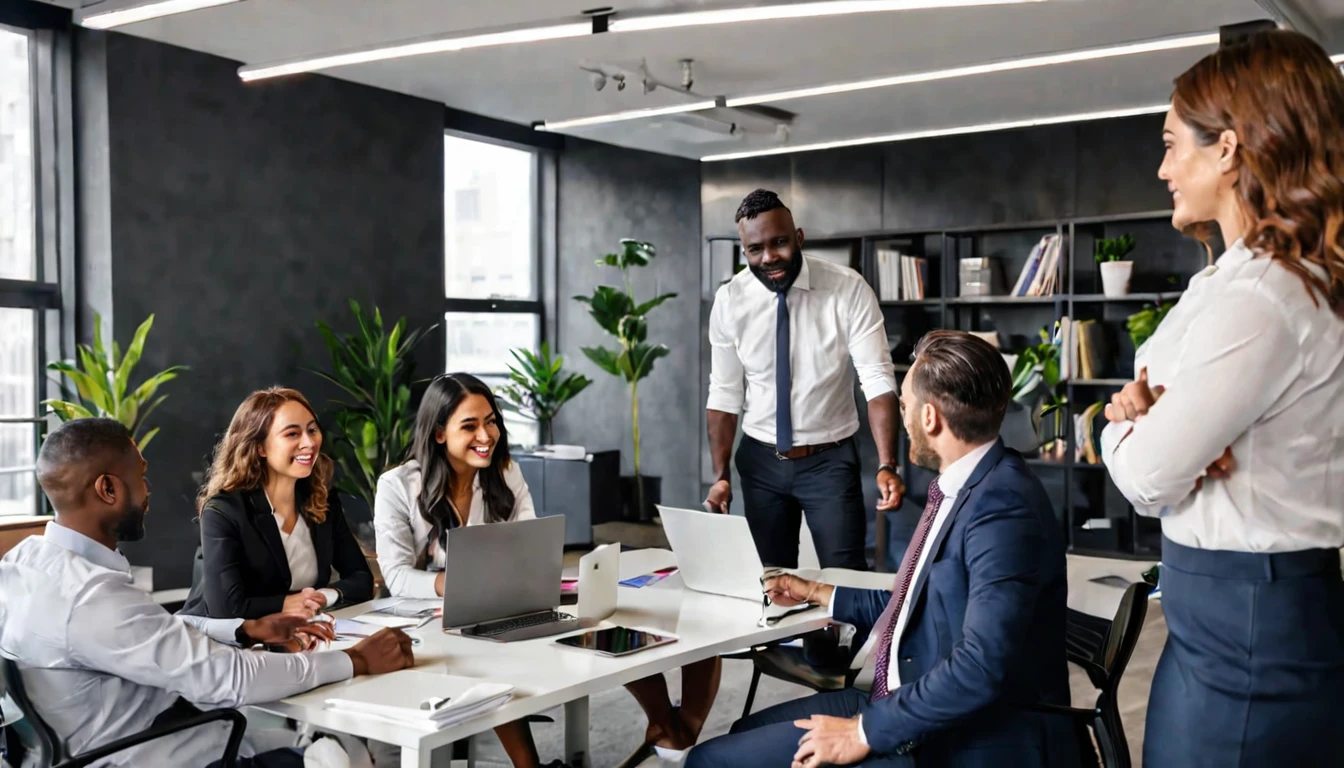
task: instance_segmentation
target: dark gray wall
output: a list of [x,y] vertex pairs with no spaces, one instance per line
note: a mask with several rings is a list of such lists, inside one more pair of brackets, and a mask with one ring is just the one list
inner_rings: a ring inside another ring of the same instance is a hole
[[700,242],[700,162],[580,141],[570,141],[557,158],[558,272],[556,283],[556,339],[569,367],[588,375],[595,383],[562,411],[555,425],[557,443],[580,443],[592,450],[620,448],[624,473],[631,471],[632,447],[629,397],[623,381],[602,372],[581,353],[580,346],[614,343],[571,296],[588,295],[597,284],[621,285],[618,271],[593,264],[599,256],[616,250],[621,237],[633,237],[656,244],[658,255],[651,266],[635,271],[634,290],[640,301],[666,291],[680,294],[649,314],[649,339],[669,345],[671,354],[657,362],[653,373],[639,384],[642,473],[663,477],[662,498],[666,503],[695,506],[699,503],[698,455],[703,408],[699,395],[699,291],[701,271]]
[[[91,50],[104,43],[107,158],[99,158],[96,141],[85,141],[84,163],[107,162],[110,211],[84,210],[91,222],[110,221],[110,249],[83,247],[82,276],[110,275],[110,286],[84,282],[92,304],[110,288],[113,331],[123,343],[150,312],[157,316],[139,371],[143,374],[177,363],[192,369],[164,390],[171,395],[151,420],[163,430],[146,451],[155,491],[146,541],[126,548],[133,563],[155,566],[156,589],[188,585],[191,555],[198,542],[192,499],[207,456],[240,401],[253,389],[281,383],[302,389],[321,411],[331,391],[303,366],[326,367],[328,358],[313,323],[322,318],[341,330],[351,330],[347,301],[352,298],[420,326],[443,322],[443,105],[319,76],[246,86],[238,80],[235,62],[123,35],[80,32],[80,44]],[[427,375],[442,370],[443,336],[437,332],[418,350],[418,372]],[[86,83],[80,103],[96,110],[99,85]],[[92,318],[80,318],[79,327],[86,333]]]

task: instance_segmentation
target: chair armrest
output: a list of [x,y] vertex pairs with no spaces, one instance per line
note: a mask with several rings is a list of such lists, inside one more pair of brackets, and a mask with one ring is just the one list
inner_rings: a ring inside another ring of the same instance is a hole
[[1020,705],[1020,708],[1029,711],[1066,716],[1090,721],[1096,717],[1098,713],[1096,709],[1086,709],[1070,707],[1059,705],[1040,702],[1034,704]]
[[236,709],[217,709],[147,729],[78,755],[58,764],[53,768],[85,768],[93,763],[123,750],[146,743],[161,737],[216,721],[229,721],[231,725],[230,735],[220,762],[222,768],[230,768],[234,766],[246,726],[246,718]]

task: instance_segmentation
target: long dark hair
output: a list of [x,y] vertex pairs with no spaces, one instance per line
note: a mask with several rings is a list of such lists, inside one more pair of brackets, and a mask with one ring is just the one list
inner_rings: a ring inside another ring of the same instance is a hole
[[422,487],[419,500],[419,510],[422,517],[433,525],[437,535],[452,526],[448,518],[454,513],[446,501],[455,478],[444,447],[436,439],[437,432],[444,428],[461,403],[471,394],[483,396],[490,404],[499,433],[493,452],[490,466],[478,472],[488,522],[503,522],[511,516],[515,501],[514,494],[505,481],[504,473],[511,461],[506,427],[494,394],[486,384],[470,374],[456,373],[436,377],[427,388],[418,410],[408,458],[417,460],[422,474]]

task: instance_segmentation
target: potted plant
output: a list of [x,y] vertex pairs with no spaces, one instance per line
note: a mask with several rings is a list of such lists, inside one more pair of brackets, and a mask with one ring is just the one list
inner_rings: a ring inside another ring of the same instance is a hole
[[1151,337],[1174,304],[1170,302],[1162,302],[1155,305],[1147,304],[1139,311],[1129,316],[1126,321],[1126,327],[1136,351]]
[[1134,237],[1127,233],[1117,238],[1103,238],[1096,241],[1094,255],[1100,270],[1104,295],[1111,298],[1126,296],[1129,292],[1129,285],[1133,270],[1133,262],[1123,258],[1135,248]]
[[519,366],[510,365],[510,383],[499,387],[497,391],[500,407],[536,421],[539,425],[543,444],[551,444],[553,440],[553,421],[563,406],[591,384],[591,380],[580,374],[561,375],[563,356],[552,357],[547,343],[543,342],[537,355],[526,349],[510,350]]
[[142,357],[145,341],[154,321],[153,313],[138,327],[124,355],[114,339],[110,350],[103,345],[101,317],[95,312],[92,346],[78,345],[78,365],[73,361],[59,361],[48,363],[47,368],[66,377],[75,388],[73,395],[63,383],[62,388],[71,400],[52,399],[41,401],[62,421],[92,417],[114,418],[128,428],[142,453],[159,430],[157,427],[143,432],[148,417],[168,396],[156,394],[162,385],[176,378],[179,372],[188,370],[186,366],[172,366],[148,378],[132,389],[130,383],[131,373]]
[[[1032,423],[1036,432],[1040,457],[1045,459],[1062,460],[1066,455],[1067,438],[1064,429],[1064,408],[1067,404],[1067,397],[1061,392],[1060,349],[1046,329],[1041,329],[1040,342],[1024,349],[1017,357],[1012,376],[1012,400],[1032,408]],[[1050,427],[1049,436],[1043,431],[1048,423]],[[1054,417],[1047,422],[1047,416]]]
[[334,428],[326,447],[342,470],[336,486],[341,492],[361,500],[372,510],[378,476],[404,459],[413,431],[415,410],[411,402],[413,363],[411,352],[435,326],[406,331],[406,318],[402,317],[390,329],[385,326],[379,310],[375,307],[372,317],[366,315],[356,300],[349,303],[358,327],[358,333],[339,336],[323,321],[315,323],[330,353],[331,371],[307,369],[339,387],[351,399],[331,401],[339,407],[330,415]]
[[602,329],[616,339],[618,346],[614,349],[603,346],[582,347],[584,354],[605,372],[623,379],[630,391],[633,447],[633,477],[622,477],[622,495],[627,519],[653,520],[653,507],[660,499],[660,478],[643,476],[640,462],[639,382],[651,373],[655,360],[670,354],[667,345],[649,343],[646,316],[650,311],[678,294],[666,293],[642,303],[636,303],[631,282],[631,269],[646,267],[655,256],[656,250],[652,244],[632,239],[621,239],[619,252],[606,255],[595,262],[600,266],[613,267],[620,271],[625,290],[604,285],[595,288],[592,296],[574,296],[574,300],[587,304],[590,314]]

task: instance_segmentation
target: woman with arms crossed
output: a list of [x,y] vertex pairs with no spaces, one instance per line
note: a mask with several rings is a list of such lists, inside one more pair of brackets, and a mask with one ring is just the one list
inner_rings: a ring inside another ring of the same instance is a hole
[[1139,378],[1113,397],[1101,445],[1112,479],[1142,514],[1160,516],[1163,532],[1161,583],[1169,636],[1152,684],[1144,745],[1145,764],[1170,766],[1337,765],[1344,754],[1344,731],[1336,723],[1344,702],[1344,596],[1339,551],[1344,544],[1344,181],[1344,77],[1317,44],[1295,32],[1272,31],[1220,48],[1178,78],[1163,132],[1166,153],[1159,174],[1174,196],[1173,224],[1182,231],[1216,222],[1228,247],[1214,265],[1197,276],[1153,336],[1135,355]]

